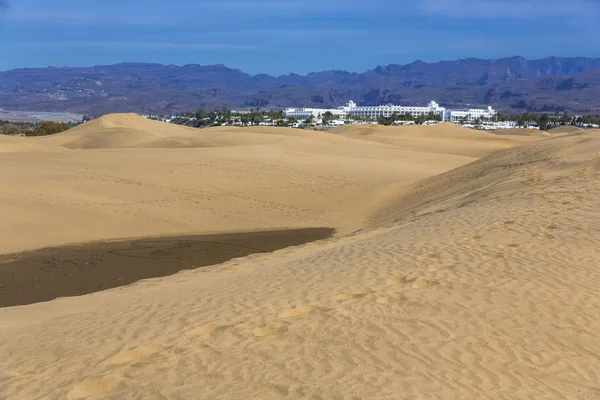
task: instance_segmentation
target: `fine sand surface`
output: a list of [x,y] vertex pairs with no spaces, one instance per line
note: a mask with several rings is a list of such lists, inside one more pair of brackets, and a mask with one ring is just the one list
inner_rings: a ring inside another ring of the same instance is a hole
[[[492,130],[488,132],[498,135],[526,136],[547,137],[552,136],[552,134],[548,132],[533,129],[523,128],[511,128],[507,129],[502,129]],[[559,133],[558,131],[553,133]]]
[[583,133],[585,130],[581,128],[573,126],[559,126],[548,131],[549,133],[554,134],[566,134]]
[[403,148],[434,153],[463,155],[470,157],[482,157],[497,149],[509,148],[524,143],[529,142],[533,139],[516,135],[500,136],[488,132],[462,128],[452,123],[446,123],[441,125],[431,126],[421,126],[413,125],[397,127],[389,127],[377,125],[350,125],[329,131],[340,136],[399,146]]
[[272,129],[187,131],[150,123],[152,135],[110,138],[95,134],[96,129],[127,131],[145,123],[131,116],[114,116],[56,137],[34,140],[40,151],[19,150],[18,145],[0,158],[5,173],[0,178],[3,253],[67,243],[127,237],[270,229],[326,227],[338,230],[335,236],[312,243],[234,259],[215,266],[195,269],[82,296],[0,309],[0,398],[19,399],[318,399],[397,398],[448,399],[556,398],[595,399],[600,395],[600,319],[600,214],[596,203],[600,192],[600,134],[591,131],[548,138],[479,136],[447,126],[379,132],[326,134]]
[[[0,219],[4,227],[0,243],[0,254],[74,243],[121,238],[127,239],[150,236],[241,232],[245,231],[324,227],[335,228],[341,235],[360,229],[380,204],[410,184],[475,160],[476,156],[448,149],[445,141],[416,136],[409,146],[384,144],[347,138],[322,132],[282,128],[219,128],[199,130],[161,123],[126,114],[107,116],[58,135],[38,138],[0,137],[0,168],[11,173],[0,174]],[[484,141],[475,153],[488,153],[496,148]],[[475,137],[467,141],[471,149],[479,147]],[[515,143],[503,140],[500,148]]]

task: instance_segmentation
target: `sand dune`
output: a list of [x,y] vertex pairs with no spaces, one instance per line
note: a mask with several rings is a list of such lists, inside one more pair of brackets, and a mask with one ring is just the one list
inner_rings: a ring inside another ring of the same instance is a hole
[[463,128],[451,123],[446,123],[441,125],[425,126],[410,126],[389,127],[377,125],[351,125],[336,129],[332,131],[340,136],[368,141],[400,146],[407,149],[445,154],[455,154],[478,158],[487,155],[490,151],[501,148],[508,148],[537,139],[522,136],[510,135],[496,135],[483,131]]
[[549,133],[554,134],[564,134],[581,133],[585,131],[581,128],[576,127],[572,126],[560,126],[549,130]]
[[[388,144],[341,132],[334,143],[318,136],[296,139],[295,132],[255,131],[255,135],[274,137],[263,144],[185,149],[112,149],[50,153],[7,153],[1,160],[4,170],[19,171],[13,181],[2,176],[2,221],[17,230],[16,218],[32,212],[38,217],[25,228],[29,240],[4,229],[2,239],[4,248],[31,248],[54,241],[45,231],[54,213],[37,211],[45,204],[59,205],[68,200],[54,233],[61,240],[92,239],[125,231],[127,236],[143,231],[164,235],[172,225],[181,231],[278,225],[344,227],[348,217],[358,232],[264,254],[256,254],[217,265],[79,297],[0,310],[1,398],[22,399],[226,398],[231,399],[378,398],[469,399],[494,398],[597,398],[600,349],[597,338],[600,308],[599,215],[596,204],[600,189],[600,135],[595,132],[563,135],[537,141],[516,139],[494,139],[444,127],[441,131],[384,131],[366,136],[392,137]],[[474,162],[466,155],[486,152],[490,155]],[[461,143],[446,147],[446,132]],[[202,214],[209,207],[219,218]]]
[[52,145],[48,146],[43,143],[36,141],[31,138],[16,137],[5,135],[0,135],[0,153],[19,153],[24,152],[55,151],[59,151],[63,149]]
[[287,128],[272,127],[267,129],[260,127],[252,127],[241,129],[237,127],[218,127],[207,129],[199,129],[163,123],[143,118],[135,114],[111,114],[79,126],[61,134],[40,138],[39,141],[45,144],[80,150],[91,149],[153,148],[191,148],[214,147],[235,147],[251,145],[275,143],[279,145],[285,144],[286,139],[293,138],[298,142],[313,142],[336,143],[345,142],[323,132],[309,131]]
[[501,129],[490,131],[492,133],[496,135],[503,135],[524,136],[547,137],[551,135],[549,132],[532,129],[524,128],[510,128],[508,129]]
[[419,150],[355,140],[321,132],[282,128],[232,128],[192,129],[144,119],[135,115],[124,114],[107,116],[54,136],[38,138],[10,138],[14,152],[0,159],[0,167],[12,173],[0,175],[0,214],[8,239],[0,242],[0,252],[5,253],[86,241],[150,236],[215,233],[270,229],[325,227],[335,228],[342,234],[359,229],[379,205],[402,188],[418,180],[470,162],[475,158],[451,154],[437,155],[438,144],[425,138]]

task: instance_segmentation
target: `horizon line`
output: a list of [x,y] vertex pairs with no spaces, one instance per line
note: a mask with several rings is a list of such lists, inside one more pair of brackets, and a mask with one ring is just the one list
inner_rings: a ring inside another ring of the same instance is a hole
[[129,64],[152,65],[167,67],[175,67],[182,68],[191,66],[206,67],[224,67],[231,70],[245,73],[251,76],[256,76],[265,75],[273,77],[277,77],[293,75],[308,76],[309,74],[325,72],[347,72],[353,74],[359,74],[375,70],[380,67],[387,67],[392,65],[405,66],[416,64],[422,64],[433,65],[443,63],[450,63],[454,62],[475,60],[484,61],[498,61],[514,59],[522,59],[528,61],[538,61],[550,59],[579,59],[600,60],[600,57],[576,56],[563,56],[553,55],[537,58],[527,58],[520,55],[515,56],[492,58],[486,58],[472,57],[452,59],[444,59],[436,61],[424,61],[420,59],[416,59],[410,63],[400,64],[396,63],[382,64],[378,64],[374,68],[360,71],[352,71],[344,69],[328,69],[303,73],[293,72],[289,72],[280,74],[258,73],[247,73],[242,68],[230,67],[223,63],[205,64],[192,63],[180,64],[145,61],[122,61],[113,63],[89,65],[63,66],[50,65],[42,66],[22,67],[0,70],[1,73],[23,70],[42,69],[80,69],[116,66]]

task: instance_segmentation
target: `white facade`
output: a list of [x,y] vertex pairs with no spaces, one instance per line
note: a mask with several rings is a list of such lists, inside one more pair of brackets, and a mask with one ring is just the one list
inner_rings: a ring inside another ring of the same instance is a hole
[[325,113],[329,112],[336,118],[346,118],[347,114],[344,110],[340,108],[336,109],[327,109],[305,108],[289,108],[285,110],[285,118],[294,118],[300,120],[304,120],[310,118],[318,119],[322,118]]
[[399,106],[390,104],[378,106],[363,106],[359,107],[353,102],[351,102],[344,108],[347,113],[354,116],[362,118],[370,118],[376,120],[381,116],[390,117],[394,114],[402,115],[411,114],[413,117],[426,116],[430,114],[437,115],[444,119],[445,108],[439,106],[435,101],[431,101],[426,107],[408,106]]
[[490,107],[484,109],[450,110],[440,106],[434,101],[429,102],[427,106],[423,107],[413,106],[400,106],[391,104],[376,106],[358,106],[352,100],[349,103],[336,109],[298,108],[289,108],[285,110],[285,114],[286,118],[293,118],[301,120],[311,118],[318,119],[322,118],[324,114],[328,112],[332,114],[334,118],[345,119],[350,115],[361,118],[376,120],[381,116],[390,117],[395,114],[401,115],[405,115],[409,114],[414,117],[426,116],[432,114],[440,117],[442,121],[450,121],[455,122],[466,118],[466,122],[472,122],[479,118],[484,119],[492,119],[497,113]]
[[473,122],[478,119],[485,120],[490,120],[494,118],[497,112],[490,106],[486,109],[477,109],[455,110],[448,110],[446,114],[446,118],[444,120],[452,122],[457,122],[463,120],[463,119],[467,122]]

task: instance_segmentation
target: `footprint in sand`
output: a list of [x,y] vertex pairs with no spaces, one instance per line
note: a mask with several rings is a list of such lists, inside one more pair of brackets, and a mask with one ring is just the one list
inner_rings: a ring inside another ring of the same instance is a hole
[[295,308],[283,311],[279,315],[280,318],[292,318],[301,317],[309,314],[314,313],[320,310],[320,308],[315,306],[309,305],[300,305]]
[[482,239],[482,236],[480,235],[476,235],[472,236],[466,236],[461,239],[466,242],[477,241]]
[[433,252],[427,252],[429,253],[424,253],[416,257],[419,261],[424,261],[434,259],[440,259],[442,254]]
[[196,328],[186,332],[186,335],[205,335],[209,334],[222,332],[231,327],[234,324],[227,322],[216,322],[218,323],[213,323],[200,326]]
[[261,327],[255,328],[253,331],[254,336],[258,338],[267,337],[278,337],[286,333],[288,329],[287,325],[274,323]]
[[500,227],[509,226],[515,224],[516,221],[514,220],[511,220],[507,221],[498,221],[493,224],[497,226]]
[[457,263],[448,262],[446,263],[438,263],[428,266],[427,270],[430,272],[438,272],[447,271],[453,269],[457,267]]
[[417,289],[426,288],[430,288],[439,285],[439,282],[434,280],[427,279],[422,277],[420,277],[416,279],[412,285],[412,287]]
[[416,275],[411,275],[413,274],[407,276],[390,278],[386,280],[386,284],[393,286],[405,285],[414,283],[418,278],[418,276]]
[[114,376],[108,376],[103,378],[93,379],[88,379],[77,385],[67,394],[67,399],[72,400],[87,398],[95,398],[112,393],[117,389],[121,381],[120,377]]
[[500,259],[504,258],[504,255],[501,253],[493,253],[491,254],[486,254],[482,256],[482,259],[486,261],[494,260],[496,259]]
[[387,294],[383,295],[377,296],[376,303],[384,305],[391,305],[405,303],[406,299],[403,295],[399,294]]
[[135,362],[143,360],[165,349],[167,347],[160,345],[142,345],[130,350],[123,351],[105,360],[100,364],[108,366]]
[[370,293],[345,293],[332,297],[331,300],[340,302],[352,300],[359,299],[363,298],[369,294]]

